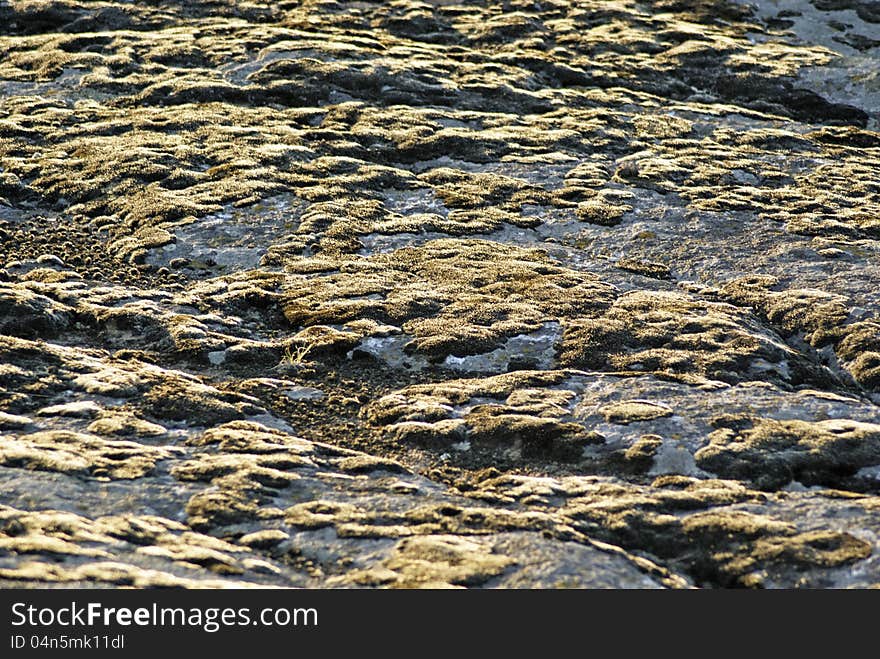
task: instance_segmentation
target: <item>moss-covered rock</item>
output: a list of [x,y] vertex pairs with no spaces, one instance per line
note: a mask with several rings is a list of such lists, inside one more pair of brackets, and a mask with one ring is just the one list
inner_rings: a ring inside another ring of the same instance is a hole
[[724,477],[748,480],[763,488],[778,488],[794,480],[807,484],[831,484],[837,478],[855,473],[860,468],[880,464],[880,426],[841,419],[821,421],[811,423],[796,420],[780,421],[768,419],[722,418],[715,423],[720,428],[710,435],[708,445],[698,451],[695,457],[700,467]]

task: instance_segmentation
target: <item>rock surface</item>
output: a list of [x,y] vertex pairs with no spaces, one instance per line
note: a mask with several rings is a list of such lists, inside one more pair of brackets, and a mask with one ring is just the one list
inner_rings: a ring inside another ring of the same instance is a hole
[[269,2],[218,0],[151,3],[11,0],[0,7],[0,586],[603,587],[607,588],[880,586],[880,15],[875,2],[817,0],[584,2]]

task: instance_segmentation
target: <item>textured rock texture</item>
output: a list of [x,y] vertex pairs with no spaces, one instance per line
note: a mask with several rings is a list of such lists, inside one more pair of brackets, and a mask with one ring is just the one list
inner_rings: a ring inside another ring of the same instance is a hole
[[864,587],[880,585],[880,15],[877,2],[809,0],[485,1],[338,2],[0,0],[0,586],[596,587]]

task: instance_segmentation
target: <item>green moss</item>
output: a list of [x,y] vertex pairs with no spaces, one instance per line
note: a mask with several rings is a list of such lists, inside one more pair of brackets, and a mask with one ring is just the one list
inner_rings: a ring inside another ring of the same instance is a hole
[[702,468],[726,477],[748,480],[763,488],[774,489],[796,480],[806,484],[830,484],[837,478],[855,473],[860,468],[880,463],[880,426],[847,420],[832,420],[815,422],[737,418],[719,418],[715,423],[721,427],[709,436],[709,443],[695,454],[697,464]]
[[[284,314],[293,326],[342,324],[364,319],[399,327],[414,338],[408,349],[438,361],[450,355],[462,356],[487,352],[499,347],[503,339],[539,329],[546,322],[564,317],[592,313],[608,304],[614,290],[591,276],[562,267],[537,250],[525,250],[485,241],[438,240],[421,247],[407,248],[366,258],[316,259],[288,260],[287,269],[298,276],[291,276],[285,287]],[[321,271],[320,276],[306,278],[308,272]]]

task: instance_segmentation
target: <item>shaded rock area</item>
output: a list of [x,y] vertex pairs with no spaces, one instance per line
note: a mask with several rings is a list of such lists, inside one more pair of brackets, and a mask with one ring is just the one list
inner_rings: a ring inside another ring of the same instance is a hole
[[880,585],[880,14],[875,1],[632,1],[166,2],[0,1],[0,586],[648,588],[745,587],[859,588]]

